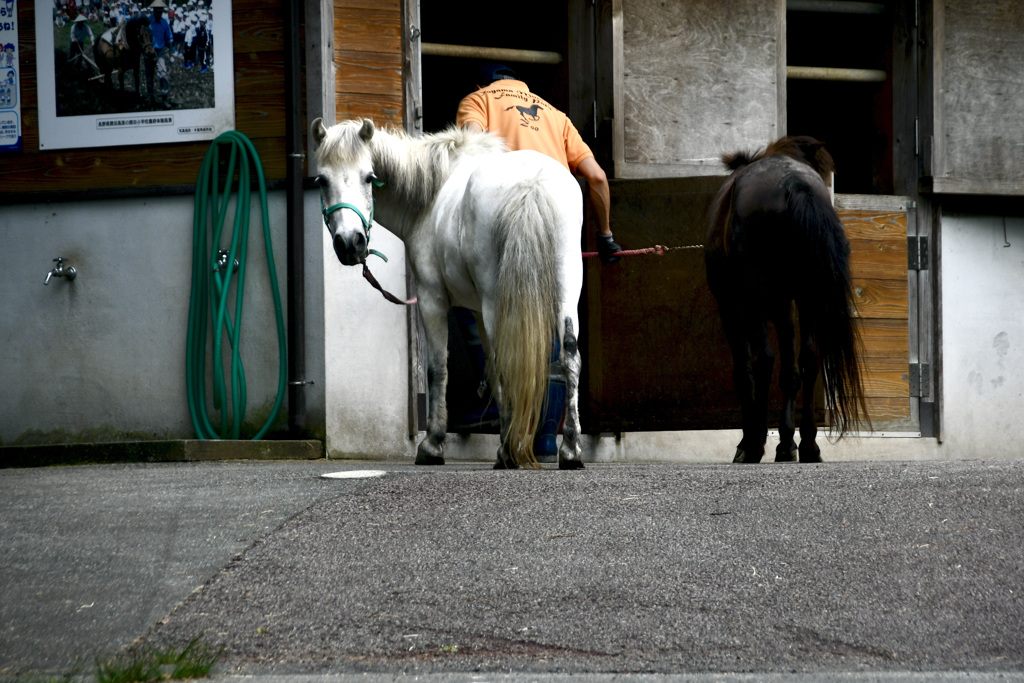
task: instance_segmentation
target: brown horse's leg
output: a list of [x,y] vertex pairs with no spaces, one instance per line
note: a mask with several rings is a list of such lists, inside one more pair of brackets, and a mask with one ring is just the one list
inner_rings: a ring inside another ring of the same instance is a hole
[[776,450],[775,462],[795,462],[798,455],[797,447],[794,441],[795,426],[794,421],[794,412],[796,397],[799,391],[801,378],[796,358],[798,340],[795,331],[795,323],[796,307],[795,302],[790,302],[775,317],[773,321],[776,329],[780,358],[780,375],[779,380],[783,398],[782,412],[779,426],[780,442]]
[[819,358],[812,330],[811,316],[805,314],[801,307],[801,347],[799,359],[799,365],[803,392],[800,431],[799,458],[802,463],[822,462],[820,454],[820,449],[815,442],[817,430],[814,414],[814,393],[819,371]]
[[724,306],[720,306],[723,324],[733,357],[733,382],[737,397],[741,405],[743,436],[734,457],[733,463],[759,463],[763,457],[767,431],[767,389],[770,382],[773,360],[763,321],[752,320],[735,311],[727,311]]

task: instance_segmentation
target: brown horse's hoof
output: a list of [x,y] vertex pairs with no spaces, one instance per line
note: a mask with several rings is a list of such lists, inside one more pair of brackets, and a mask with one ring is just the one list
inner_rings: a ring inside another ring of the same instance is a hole
[[745,465],[757,465],[766,456],[763,448],[760,453],[751,453],[739,446],[736,450],[736,455],[732,458],[732,462],[737,463],[741,463]]
[[[814,441],[807,442],[802,440],[799,447],[799,461],[802,463],[819,463],[823,462],[820,453],[820,449]],[[807,447],[805,449],[805,443]]]
[[584,462],[580,459],[572,459],[559,457],[558,466],[559,470],[573,470],[584,469]]
[[732,463],[751,464],[755,464],[760,463],[763,456],[763,449],[756,453],[748,452],[743,447],[738,447]]
[[796,445],[791,443],[788,447],[781,444],[777,446],[776,451],[775,462],[782,463],[796,462],[798,458],[798,449]]

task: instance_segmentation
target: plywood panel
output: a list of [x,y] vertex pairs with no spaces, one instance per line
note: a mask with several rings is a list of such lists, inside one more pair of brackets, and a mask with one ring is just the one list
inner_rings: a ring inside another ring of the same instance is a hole
[[755,149],[780,136],[784,120],[784,52],[781,36],[785,10],[784,2],[756,0],[665,2],[661,0],[622,0],[622,74],[617,105],[623,122],[615,134],[621,142],[616,157],[617,177],[645,177],[722,174],[721,154],[742,149]]
[[[717,307],[707,287],[701,249],[671,251],[663,256],[632,256],[613,266],[602,266],[596,258],[586,260],[586,311],[583,341],[585,379],[582,408],[587,431],[646,430],[730,427],[737,423],[738,414],[733,395],[728,347],[718,319]],[[704,238],[706,209],[721,182],[712,178],[612,181],[612,221],[617,239],[627,249],[661,244],[676,247],[700,244]],[[589,229],[584,235],[593,250],[593,238]]]
[[1024,90],[1024,5],[1016,0],[937,0],[936,48],[939,53],[937,65],[935,152],[932,182],[936,191],[981,194],[1024,194],[1024,155],[1019,153],[1024,144],[1024,100],[1017,95]]

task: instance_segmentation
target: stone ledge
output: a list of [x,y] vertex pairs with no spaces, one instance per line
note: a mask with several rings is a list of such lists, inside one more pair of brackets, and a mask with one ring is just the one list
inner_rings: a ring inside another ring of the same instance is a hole
[[323,443],[318,440],[275,440],[253,441],[231,440],[165,440],[76,444],[65,444],[0,447],[0,468],[82,464],[209,461],[224,460],[310,460],[324,457]]

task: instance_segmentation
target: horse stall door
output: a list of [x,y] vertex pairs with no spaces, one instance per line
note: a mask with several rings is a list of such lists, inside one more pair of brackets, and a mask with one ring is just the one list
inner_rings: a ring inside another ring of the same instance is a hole
[[909,198],[877,195],[840,195],[836,197],[837,208],[851,246],[851,270],[862,347],[860,356],[868,413],[875,431],[915,432],[920,430],[919,420],[912,406],[918,399],[911,396],[910,367],[910,339],[912,335],[907,236]]
[[[611,219],[617,241],[628,251],[659,245],[667,247],[663,255],[626,256],[616,265],[603,267],[597,259],[589,259],[586,268],[584,319],[584,382],[581,401],[585,433],[740,428],[742,419],[732,383],[732,361],[715,300],[707,287],[703,247],[709,206],[724,178],[706,177],[611,181],[612,198]],[[777,426],[781,402],[776,361],[770,406],[770,425]],[[823,416],[823,397],[818,386],[819,421]],[[592,229],[586,231],[590,251],[594,249]]]
[[[659,244],[668,247],[664,255],[627,256],[616,266],[602,266],[595,258],[587,261],[584,306],[580,306],[585,328],[584,387],[580,398],[586,433],[609,432],[740,428],[740,410],[732,387],[732,363],[716,304],[707,286],[702,248],[692,248],[704,240],[708,208],[723,178],[697,177],[672,179],[612,181],[612,224],[623,249],[638,249]],[[838,195],[836,204],[851,244],[851,266],[862,346],[861,357],[869,416],[876,431],[917,431],[909,382],[910,315],[907,258],[907,197]],[[770,398],[769,428],[776,429],[782,397],[778,387],[778,353],[774,330],[768,332],[777,353]],[[817,421],[828,426],[820,381],[815,398]]]

